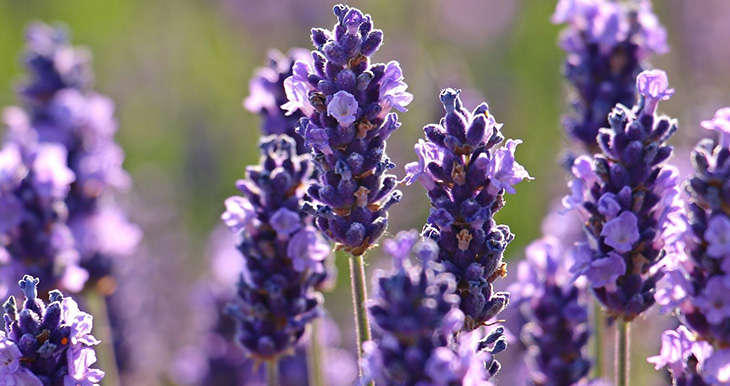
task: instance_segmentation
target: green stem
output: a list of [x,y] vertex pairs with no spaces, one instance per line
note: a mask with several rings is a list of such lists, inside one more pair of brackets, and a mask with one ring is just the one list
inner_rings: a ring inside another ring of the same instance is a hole
[[324,379],[323,379],[321,362],[322,358],[322,350],[319,338],[320,319],[318,318],[313,321],[310,342],[309,351],[307,356],[308,368],[309,386],[324,386]]
[[279,360],[271,360],[266,362],[267,372],[267,386],[280,386],[279,371]]
[[[354,313],[357,338],[358,355],[358,359],[362,359],[363,354],[362,347],[363,342],[371,340],[371,335],[367,312],[365,304],[367,297],[365,281],[365,273],[363,259],[363,255],[357,256],[350,256],[349,262],[350,270]],[[360,368],[360,376],[362,376],[362,368]]]
[[593,375],[595,379],[599,379],[603,377],[604,371],[603,361],[604,335],[604,319],[600,303],[595,299],[593,299],[593,315],[594,343],[593,348],[595,361],[593,371]]
[[87,290],[84,294],[89,312],[93,315],[94,319],[93,324],[93,335],[102,342],[96,346],[95,350],[98,355],[98,368],[104,371],[105,375],[101,383],[104,386],[120,386],[119,372],[117,368],[112,336],[112,332],[109,320],[108,310],[106,306],[106,300],[104,296],[98,292],[93,290]]
[[630,351],[629,346],[629,323],[620,318],[617,322],[616,351],[616,383],[615,381],[616,386],[629,386],[629,355]]

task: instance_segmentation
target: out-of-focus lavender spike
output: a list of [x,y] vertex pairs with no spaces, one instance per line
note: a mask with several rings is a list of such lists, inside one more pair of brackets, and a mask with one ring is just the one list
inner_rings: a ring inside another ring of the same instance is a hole
[[526,360],[531,371],[530,377],[532,384],[548,386],[587,384],[587,377],[592,363],[586,355],[586,348],[589,338],[587,300],[582,289],[572,282],[567,269],[570,256],[559,239],[550,236],[546,236],[529,244],[526,250],[527,260],[518,265],[518,280],[507,289],[513,296],[513,301],[519,304],[524,317],[528,322],[522,329],[521,335],[524,343],[528,348]]
[[665,312],[675,311],[683,325],[675,331],[666,331],[663,336],[661,355],[648,359],[659,368],[667,366],[678,385],[695,384],[701,379],[709,385],[729,383],[730,343],[730,305],[727,294],[730,287],[730,181],[730,108],[724,108],[717,111],[713,119],[702,122],[703,128],[719,132],[719,140],[704,139],[698,144],[691,155],[694,172],[683,186],[689,195],[685,213],[679,213],[672,218],[676,228],[674,234],[674,249],[666,266],[666,276],[661,282],[655,298]]
[[666,31],[653,12],[650,0],[630,2],[606,0],[560,0],[552,19],[554,23],[568,23],[560,38],[560,46],[567,54],[563,69],[564,75],[573,87],[570,99],[572,111],[562,118],[567,135],[589,153],[599,152],[599,145],[596,139],[599,129],[610,126],[606,118],[617,103],[631,108],[636,101],[635,81],[639,73],[647,67],[646,61],[651,55],[667,53]]
[[261,128],[263,135],[286,134],[293,138],[297,143],[297,154],[309,153],[310,149],[304,146],[304,139],[295,132],[298,121],[305,116],[299,109],[288,114],[280,107],[288,102],[284,86],[284,81],[293,74],[293,66],[298,60],[312,66],[312,59],[309,51],[302,48],[293,48],[285,55],[277,50],[269,50],[267,67],[258,68],[250,81],[249,90],[249,95],[244,101],[244,107],[248,110],[261,116],[262,120]]
[[563,199],[565,206],[580,213],[585,222],[586,242],[577,244],[574,256],[576,260],[570,271],[585,277],[610,318],[630,321],[642,314],[655,303],[654,296],[657,282],[662,275],[660,264],[666,253],[667,241],[674,228],[672,216],[681,209],[678,202],[678,171],[665,163],[672,153],[672,147],[666,144],[667,139],[677,130],[676,122],[665,116],[655,116],[656,103],[671,93],[666,82],[666,75],[646,70],[637,77],[637,87],[642,99],[632,110],[617,104],[609,117],[610,127],[601,130],[597,140],[603,152],[592,157],[582,156],[575,160],[572,170],[575,179],[570,182],[571,194]]
[[68,222],[80,254],[81,266],[87,271],[90,283],[106,295],[115,288],[112,277],[114,261],[118,258],[133,253],[141,237],[140,229],[128,221],[125,214],[111,197],[114,192],[127,189],[131,183],[130,177],[122,167],[125,152],[113,141],[118,125],[114,117],[114,104],[110,99],[91,90],[92,81],[91,56],[87,49],[71,46],[66,29],[33,22],[26,31],[26,50],[24,62],[29,72],[29,79],[20,87],[20,93],[29,110],[29,130],[10,132],[10,138],[23,143],[35,141],[58,144],[65,147],[68,155],[66,163],[76,176],[65,199],[68,210]]
[[[68,212],[65,201],[75,178],[75,173],[66,166],[67,151],[64,147],[54,144],[39,144],[34,141],[19,143],[10,140],[5,143],[0,151],[0,295],[5,296],[17,290],[8,286],[29,274],[46,282],[39,290],[44,294],[56,287],[75,292],[81,291],[88,276],[87,272],[79,266],[79,256],[72,233],[67,224]],[[5,111],[4,118],[10,134],[30,130],[26,114],[18,108],[10,108]]]
[[436,261],[440,263],[459,280],[458,291],[461,298],[460,307],[467,318],[463,328],[468,331],[478,328],[503,310],[509,302],[509,294],[505,292],[494,292],[493,282],[506,274],[506,263],[502,261],[504,250],[514,237],[507,225],[497,225],[492,216],[503,207],[505,193],[515,193],[514,185],[525,179],[532,179],[524,168],[514,158],[515,147],[522,141],[509,139],[504,145],[500,146],[504,139],[501,130],[502,125],[497,123],[484,102],[471,112],[463,107],[457,90],[444,89],[439,96],[447,113],[438,125],[432,124],[424,127],[427,141],[420,140],[415,147],[419,160],[406,165],[406,183],[420,182],[428,192],[432,207],[430,216],[424,230],[425,236],[436,241],[440,249]]
[[[368,307],[374,324],[375,339],[364,343],[365,355],[363,359],[364,376],[361,384],[372,381],[385,385],[395,384],[414,385],[422,384],[445,385],[491,385],[488,381],[499,369],[500,365],[492,356],[504,349],[505,343],[501,326],[484,338],[481,330],[461,334],[458,341],[454,339],[464,323],[464,314],[458,307],[460,298],[456,291],[457,283],[452,275],[444,271],[442,266],[434,263],[438,253],[438,247],[433,240],[426,239],[419,242],[418,232],[414,230],[400,233],[393,240],[385,240],[386,251],[394,260],[394,270],[389,273],[379,271],[374,278],[375,290]],[[408,259],[413,254],[421,261],[419,265],[412,264]]]

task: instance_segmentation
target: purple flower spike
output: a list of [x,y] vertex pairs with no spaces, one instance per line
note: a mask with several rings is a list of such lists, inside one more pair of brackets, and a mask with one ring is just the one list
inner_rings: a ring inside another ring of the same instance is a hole
[[418,254],[425,250],[432,251],[438,248],[435,242],[427,238],[416,243],[418,232],[414,231],[400,232],[395,239],[386,240],[387,250],[394,256],[394,269],[389,274],[379,270],[374,278],[375,290],[368,306],[377,338],[364,343],[365,356],[363,360],[364,374],[363,384],[373,380],[378,384],[482,385],[499,370],[500,365],[492,356],[507,347],[501,326],[484,339],[480,331],[462,333],[457,343],[454,333],[462,329],[464,314],[458,309],[459,297],[456,293],[456,281],[452,275],[445,272],[442,266],[426,260],[415,266],[407,257]]
[[[591,154],[599,151],[597,137],[601,128],[610,126],[607,118],[615,105],[633,106],[637,99],[636,86],[637,76],[647,66],[646,59],[655,54],[661,54],[667,52],[666,33],[653,11],[649,0],[637,2],[604,0],[560,0],[551,22],[569,24],[561,33],[560,45],[567,55],[563,68],[563,75],[574,88],[569,100],[573,110],[563,117],[563,124],[570,138]],[[647,114],[653,114],[653,109],[646,109]]]
[[[676,122],[666,117],[657,117],[648,103],[640,103],[631,110],[618,104],[609,116],[610,128],[601,129],[597,139],[601,152],[592,157],[583,156],[576,159],[572,169],[575,179],[569,183],[572,193],[563,199],[567,209],[575,209],[584,219],[587,242],[578,244],[575,265],[570,271],[586,276],[593,291],[612,319],[620,318],[629,321],[641,314],[655,303],[654,294],[657,282],[663,274],[660,265],[676,240],[675,214],[679,211],[677,170],[664,164],[673,151],[665,142],[677,129]],[[653,86],[646,86],[658,95],[666,92]],[[662,301],[664,306],[674,301],[665,297]]]
[[585,352],[590,334],[588,327],[588,312],[586,306],[585,292],[570,279],[566,268],[570,258],[562,240],[552,236],[546,236],[531,243],[526,249],[526,261],[521,262],[518,267],[518,280],[507,289],[514,296],[510,307],[518,307],[526,322],[522,327],[520,335],[525,345],[530,348],[525,354],[533,385],[582,385],[586,383],[591,363]]
[[20,310],[13,295],[4,303],[5,332],[0,332],[0,380],[2,384],[32,386],[59,385],[71,385],[98,386],[104,375],[103,371],[91,368],[96,361],[94,346],[100,343],[91,333],[92,325],[92,316],[79,310],[77,303],[71,298],[63,296],[60,291],[54,290],[49,293],[51,303],[47,304],[36,297],[39,280],[30,276],[26,276],[18,283],[25,296],[25,300]]
[[305,145],[311,148],[318,176],[307,192],[313,200],[305,205],[304,209],[316,218],[316,226],[329,238],[337,242],[337,248],[355,255],[361,255],[374,245],[387,227],[387,208],[400,201],[401,193],[396,190],[397,179],[385,172],[395,167],[385,153],[385,141],[400,125],[392,108],[402,112],[413,97],[407,91],[398,62],[384,64],[370,64],[370,58],[382,43],[382,31],[374,29],[370,15],[345,5],[336,5],[333,10],[339,21],[331,31],[315,28],[312,32],[312,40],[317,50],[312,52],[313,66],[300,62],[295,63],[292,76],[286,79],[284,83],[289,101],[281,107],[291,113],[298,109],[306,115],[299,122],[297,133],[302,136]]
[[247,179],[236,183],[245,197],[232,197],[226,200],[226,211],[221,218],[239,237],[238,249],[243,255],[245,267],[240,279],[236,299],[226,308],[237,324],[237,341],[244,349],[247,355],[258,360],[272,360],[290,354],[300,341],[308,324],[322,313],[322,297],[317,291],[329,276],[324,263],[331,249],[322,236],[311,224],[311,220],[300,208],[305,193],[300,187],[311,179],[308,155],[297,155],[296,141],[285,135],[272,135],[262,139],[260,145],[262,157],[259,165],[247,168]]
[[[293,48],[286,55],[276,50],[269,51],[267,60],[268,66],[257,69],[250,81],[249,95],[244,101],[244,107],[248,110],[261,116],[262,120],[261,128],[264,135],[286,134],[297,141],[297,154],[303,154],[309,151],[304,145],[304,141],[295,132],[296,124],[307,112],[305,105],[308,97],[306,85],[300,82],[306,82],[306,71],[312,65],[312,60],[308,50],[301,48]],[[298,74],[296,85],[290,82],[289,90],[285,86],[286,80],[294,75]],[[288,93],[299,102],[288,106]]]
[[490,113],[486,104],[481,104],[472,113],[463,107],[457,90],[445,89],[439,94],[446,113],[439,125],[427,125],[424,129],[427,141],[419,141],[416,150],[419,161],[406,165],[406,183],[418,181],[425,187],[432,204],[431,214],[423,232],[425,236],[436,241],[441,249],[436,262],[443,263],[447,270],[459,279],[460,308],[466,316],[465,330],[469,331],[479,327],[498,314],[509,302],[509,294],[502,292],[494,292],[492,283],[506,273],[506,264],[502,260],[504,250],[514,237],[507,226],[495,224],[493,214],[503,207],[504,193],[514,193],[514,185],[525,179],[531,179],[525,169],[514,160],[515,147],[522,141],[507,140],[505,145],[500,146],[504,139],[500,127]]
[[718,131],[720,134],[720,139],[719,143],[722,148],[730,148],[730,107],[726,107],[718,110],[715,114],[712,120],[706,120],[701,122],[701,126],[706,129]]
[[[707,138],[698,143],[691,155],[694,171],[684,186],[689,196],[686,205],[686,214],[679,216],[669,216],[672,221],[676,221],[673,252],[665,268],[667,277],[662,284],[663,290],[656,293],[657,302],[667,303],[662,311],[676,313],[682,323],[693,335],[694,340],[716,348],[730,347],[730,305],[727,294],[730,290],[730,209],[730,198],[728,194],[730,175],[730,149],[722,142],[725,137],[721,136],[719,143]],[[690,374],[700,373],[707,385],[726,384],[730,376],[727,358],[727,349],[713,351],[704,356],[696,354],[697,368],[683,369],[684,373],[672,370],[675,380],[685,379]],[[703,127],[722,129],[725,112],[718,112],[712,121],[703,121]]]
[[[82,290],[85,280],[107,296],[116,286],[112,279],[115,264],[122,258],[134,252],[141,237],[140,229],[128,221],[125,214],[115,203],[114,193],[130,188],[131,179],[123,167],[124,153],[114,140],[118,125],[114,116],[114,104],[110,99],[91,90],[93,75],[91,67],[91,56],[88,50],[72,46],[65,28],[33,23],[26,30],[26,49],[24,61],[29,74],[27,81],[21,85],[20,94],[26,106],[27,115],[19,109],[10,109],[5,118],[8,129],[8,139],[21,145],[33,153],[35,147],[41,148],[33,161],[39,194],[52,196],[65,202],[66,217],[63,221],[73,234],[68,237],[69,244],[74,244],[78,255],[69,266],[74,267],[78,263],[84,269],[74,268],[77,278],[85,277],[82,281],[70,279],[71,287],[49,278],[48,274],[34,271],[25,272],[41,277],[44,292],[56,287],[74,291]],[[112,212],[116,213],[114,221],[99,221]],[[19,260],[26,256],[16,255]],[[47,147],[56,150],[42,150]],[[60,229],[58,234],[66,233]]]
[[646,105],[643,110],[643,114],[651,115],[655,113],[659,101],[664,100],[668,100],[674,93],[674,89],[670,89],[668,86],[668,79],[666,73],[661,70],[651,70],[641,72],[637,77],[637,89],[639,93],[643,98]]

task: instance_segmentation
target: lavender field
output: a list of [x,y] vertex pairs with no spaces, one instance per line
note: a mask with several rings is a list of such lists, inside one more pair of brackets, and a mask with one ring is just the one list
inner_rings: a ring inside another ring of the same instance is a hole
[[0,386],[412,385],[417,386],[730,385],[730,106],[730,2],[723,0],[358,0],[340,4],[318,0],[65,0],[0,0],[0,289],[4,326],[0,333]]

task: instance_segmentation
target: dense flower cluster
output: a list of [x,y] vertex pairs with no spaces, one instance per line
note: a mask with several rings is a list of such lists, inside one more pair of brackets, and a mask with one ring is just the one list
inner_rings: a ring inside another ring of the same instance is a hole
[[436,241],[440,249],[436,261],[444,265],[447,271],[454,275],[458,283],[458,292],[461,298],[460,307],[466,316],[464,329],[468,331],[478,328],[505,308],[510,300],[507,292],[494,292],[492,282],[506,274],[506,263],[502,261],[504,250],[514,237],[506,225],[497,225],[492,216],[504,206],[503,196],[505,192],[514,193],[513,185],[530,177],[524,168],[515,161],[514,153],[519,140],[507,140],[505,146],[498,146],[504,139],[501,133],[501,127],[490,114],[486,104],[481,104],[472,112],[467,111],[461,103],[458,90],[444,89],[439,96],[447,113],[438,125],[428,125],[423,127],[428,141],[420,140],[415,149],[419,160],[406,165],[406,183],[410,184],[417,180],[426,188],[432,207],[430,216],[424,230],[424,235]]
[[567,268],[570,263],[570,255],[560,240],[551,236],[546,236],[529,244],[526,250],[527,260],[518,264],[518,281],[509,287],[513,302],[518,303],[524,317],[528,322],[522,329],[521,337],[528,349],[526,359],[531,372],[530,382],[535,385],[576,385],[587,384],[587,375],[592,365],[585,352],[590,334],[587,323],[588,317],[584,292],[570,278]]
[[285,55],[276,50],[270,50],[268,54],[268,65],[256,70],[255,75],[250,79],[249,95],[244,101],[245,108],[254,113],[261,115],[262,119],[261,129],[264,135],[285,134],[293,138],[297,143],[297,154],[304,154],[309,152],[309,148],[304,146],[304,139],[295,132],[298,121],[304,116],[301,110],[297,109],[288,113],[280,107],[288,102],[284,84],[285,80],[293,75],[293,65],[298,61],[311,66],[312,60],[309,51],[301,48],[293,48]]
[[222,216],[224,223],[240,237],[239,248],[245,260],[245,267],[238,285],[237,299],[227,310],[237,321],[237,340],[251,356],[264,360],[271,360],[288,353],[303,335],[308,324],[321,313],[322,296],[313,290],[327,278],[324,261],[330,252],[330,248],[321,235],[309,222],[309,217],[299,210],[304,192],[304,185],[310,178],[309,156],[297,156],[295,141],[286,135],[263,137],[260,146],[262,155],[260,165],[247,168],[247,179],[237,181],[237,187],[244,195],[227,198],[225,203],[226,211]]
[[[36,22],[28,28],[26,36],[27,43],[25,62],[31,76],[28,82],[22,85],[20,93],[27,107],[27,113],[17,108],[8,109],[5,116],[11,139],[29,146],[34,142],[58,144],[64,147],[67,154],[66,165],[76,175],[64,200],[68,209],[68,224],[80,257],[80,264],[87,271],[82,274],[95,283],[111,274],[114,257],[128,255],[133,252],[141,236],[140,229],[128,222],[122,210],[114,204],[110,196],[114,191],[128,188],[131,179],[122,167],[124,152],[114,141],[117,124],[114,118],[114,106],[111,100],[90,90],[92,75],[89,51],[71,46],[66,31]],[[107,284],[100,289],[104,292],[112,291],[114,287]],[[56,285],[51,281],[46,281],[45,285]]]
[[[385,241],[385,250],[394,259],[394,270],[389,274],[380,271],[375,278],[376,288],[369,305],[377,339],[364,343],[365,354],[364,363],[366,380],[375,380],[377,384],[390,385],[489,385],[488,379],[499,370],[499,364],[491,356],[506,347],[501,328],[496,330],[484,340],[480,341],[481,331],[462,334],[457,342],[455,336],[461,329],[465,319],[462,311],[458,309],[459,297],[456,292],[456,282],[451,274],[444,272],[441,266],[433,263],[439,251],[436,243],[429,239],[418,242],[419,237],[416,231],[398,233],[397,238]],[[407,258],[414,253],[421,262],[420,266],[411,264]]]
[[79,310],[77,303],[71,298],[63,296],[59,290],[50,291],[50,304],[46,305],[37,295],[38,279],[26,275],[19,283],[20,288],[25,295],[25,300],[22,308],[18,309],[15,298],[11,296],[4,304],[5,331],[0,333],[0,384],[7,385],[39,386],[76,385],[98,385],[105,373],[100,370],[89,368],[96,362],[96,355],[92,347],[100,342],[91,335],[92,323],[92,316]]
[[[79,256],[74,244],[72,233],[67,225],[68,211],[64,201],[76,174],[65,166],[67,154],[65,148],[59,145],[31,143],[23,144],[8,140],[0,151],[0,295],[5,296],[16,289],[8,287],[9,283],[16,283],[27,273],[49,282],[42,288],[44,294],[56,285],[74,291],[80,291],[86,279],[86,273],[79,265]],[[23,127],[27,129],[27,125],[17,125]]]
[[644,61],[652,54],[661,54],[667,51],[666,32],[653,12],[650,0],[641,0],[633,3],[609,0],[560,0],[552,19],[553,23],[568,23],[568,27],[561,33],[560,46],[568,54],[562,71],[575,90],[571,97],[572,113],[564,116],[563,120],[566,131],[571,138],[590,151],[599,151],[596,139],[600,128],[608,126],[607,117],[617,103],[633,107],[636,97],[634,84],[636,77],[645,67]]
[[300,120],[297,131],[304,139],[305,146],[312,149],[314,162],[318,171],[318,180],[310,186],[308,193],[315,202],[304,206],[316,219],[317,227],[337,242],[339,248],[355,255],[361,255],[376,242],[387,226],[387,208],[400,200],[401,193],[394,190],[397,183],[396,176],[384,174],[394,166],[385,154],[385,141],[400,125],[391,109],[405,111],[413,96],[407,92],[399,64],[394,61],[384,64],[370,64],[370,58],[382,43],[383,32],[374,28],[370,16],[345,5],[336,5],[333,11],[339,20],[332,31],[316,28],[312,30],[312,40],[317,50],[312,52],[313,64],[302,61],[294,63],[293,75],[284,81],[289,102],[281,107],[292,113],[299,109],[307,117]]
[[[727,295],[730,287],[730,108],[724,108],[717,111],[713,119],[701,122],[704,128],[720,132],[718,142],[707,139],[700,142],[692,153],[694,171],[685,186],[689,196],[686,216],[676,216],[679,236],[675,245],[676,251],[667,267],[667,275],[662,283],[662,289],[656,293],[656,300],[667,311],[677,309],[681,321],[688,329],[665,332],[666,339],[678,339],[676,334],[685,341],[690,337],[698,342],[693,345],[702,345],[704,354],[695,354],[698,369],[669,366],[676,379],[692,376],[686,370],[697,371],[710,383],[720,382],[712,379],[723,378],[723,382],[730,382],[730,374],[721,374],[706,367],[706,363],[727,362],[730,358],[730,310],[730,302]],[[663,347],[661,356],[665,362],[671,361]]]
[[582,156],[575,160],[572,169],[575,178],[570,184],[572,194],[564,198],[565,207],[579,211],[585,221],[584,228],[588,241],[576,245],[575,263],[571,270],[578,275],[585,275],[596,296],[606,309],[610,317],[630,321],[653,305],[657,280],[662,276],[657,264],[665,255],[665,235],[672,231],[673,227],[670,215],[678,211],[678,171],[665,163],[673,151],[665,142],[677,129],[675,122],[664,116],[658,117],[655,113],[659,100],[666,100],[674,91],[668,88],[666,75],[662,70],[644,71],[637,77],[637,88],[642,98],[632,111],[618,104],[609,116],[610,128],[601,129],[597,139],[602,152],[592,157]]

